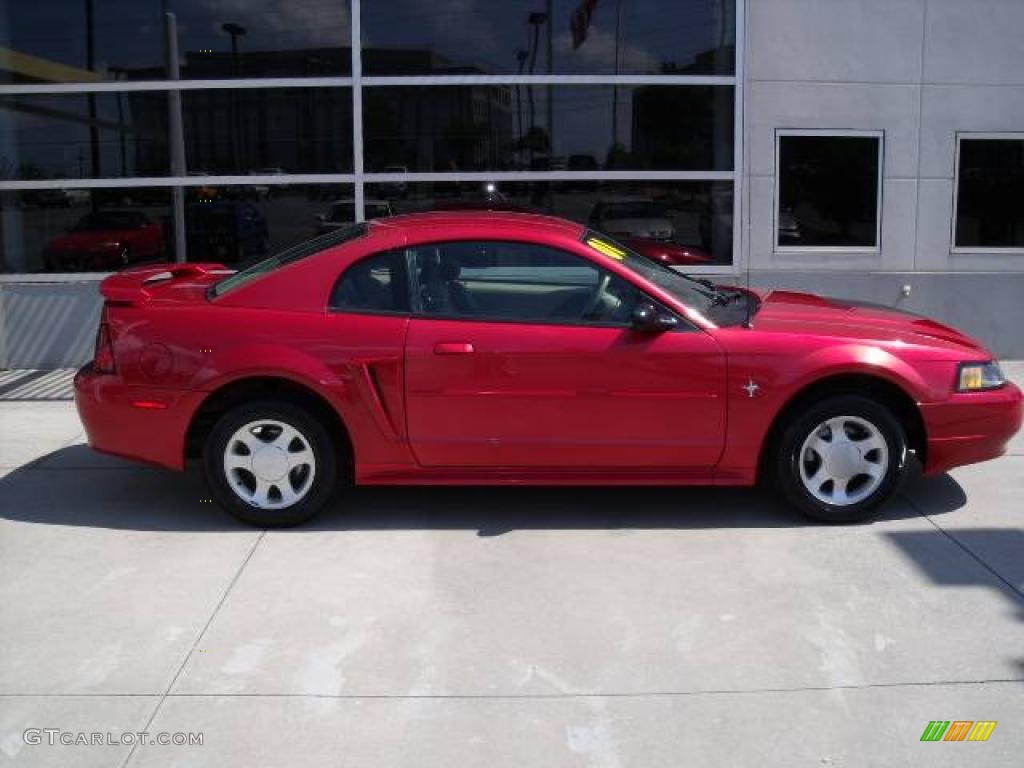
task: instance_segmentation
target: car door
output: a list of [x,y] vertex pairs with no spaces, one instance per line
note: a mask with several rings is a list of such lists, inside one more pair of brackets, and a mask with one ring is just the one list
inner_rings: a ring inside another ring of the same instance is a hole
[[476,242],[434,243],[412,249],[414,315],[405,341],[407,433],[416,459],[424,466],[630,468],[710,467],[716,463],[723,447],[725,360],[718,343],[709,335],[680,321],[676,330],[658,333],[634,331],[630,326],[634,307],[648,298],[631,283],[578,255],[527,242]]

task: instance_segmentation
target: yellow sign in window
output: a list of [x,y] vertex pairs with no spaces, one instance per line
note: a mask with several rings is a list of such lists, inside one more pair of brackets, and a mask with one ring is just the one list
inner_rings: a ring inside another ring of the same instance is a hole
[[585,241],[591,248],[608,257],[618,261],[623,261],[626,254],[626,252],[619,248],[600,239],[591,237]]

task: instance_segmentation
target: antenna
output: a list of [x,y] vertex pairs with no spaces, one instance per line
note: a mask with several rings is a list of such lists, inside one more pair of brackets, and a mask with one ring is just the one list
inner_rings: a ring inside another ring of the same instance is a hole
[[744,273],[745,271],[745,287],[746,291],[745,300],[745,316],[742,326],[747,329],[752,328],[752,307],[753,303],[750,286],[751,282],[751,262],[749,248],[744,258],[745,258]]

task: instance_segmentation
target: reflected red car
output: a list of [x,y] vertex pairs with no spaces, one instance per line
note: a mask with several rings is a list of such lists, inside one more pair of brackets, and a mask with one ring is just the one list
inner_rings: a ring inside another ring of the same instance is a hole
[[118,270],[134,262],[160,259],[163,254],[163,232],[160,224],[151,220],[140,210],[97,210],[83,216],[71,231],[50,241],[44,251],[44,265],[48,271]]
[[794,292],[727,289],[692,280],[576,223],[534,214],[452,211],[381,219],[332,232],[236,273],[213,263],[132,268],[106,279],[100,287],[105,300],[94,359],[75,376],[76,403],[92,447],[180,471],[191,457],[201,460],[216,500],[237,517],[259,526],[291,525],[307,520],[347,485],[748,485],[769,480],[796,509],[827,523],[865,520],[893,494],[913,454],[929,475],[998,456],[1022,423],[1022,397],[982,344],[944,324],[894,310]]
[[711,258],[704,250],[690,246],[686,246],[670,241],[656,240],[641,238],[619,238],[620,242],[635,252],[647,258],[667,266],[698,266],[711,264]]

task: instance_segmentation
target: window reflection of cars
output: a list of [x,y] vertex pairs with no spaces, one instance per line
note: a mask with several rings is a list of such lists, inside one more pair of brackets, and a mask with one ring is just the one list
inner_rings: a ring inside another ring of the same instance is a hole
[[[355,207],[353,199],[344,199],[333,202],[325,213],[317,215],[315,221],[317,234],[323,234],[353,224],[355,220]],[[364,200],[365,219],[369,220],[391,216],[393,212],[389,202],[384,200]]]
[[[249,175],[262,176],[277,176],[282,177],[286,175],[286,173],[281,167],[273,167],[269,168],[263,168],[250,171]],[[285,191],[290,189],[290,185],[282,183],[275,183],[274,188],[278,191]]]
[[779,211],[778,226],[778,243],[781,245],[792,245],[799,244],[801,240],[801,233],[799,224],[791,208],[786,208]]
[[669,266],[689,266],[702,265],[711,263],[711,256],[705,251],[699,248],[669,241],[663,241],[640,238],[627,237],[619,239],[621,243],[637,253],[653,261]]
[[650,199],[641,197],[623,197],[600,200],[595,204],[590,215],[590,223],[592,227],[611,236],[619,238],[636,238],[656,240],[671,240],[675,235],[675,229],[671,222],[666,207]]
[[221,200],[212,202],[189,204],[186,209],[186,228],[190,260],[216,260],[228,263],[237,263],[265,255],[269,248],[269,231],[266,219],[256,206],[246,201]]
[[[390,182],[386,182],[380,185],[380,193],[385,196],[390,197],[406,197],[408,193],[408,184],[404,181],[394,181]],[[384,168],[383,172],[389,174],[408,174],[408,167],[401,165],[389,165]]]
[[31,190],[24,193],[23,198],[26,204],[37,206],[42,208],[51,207],[69,208],[75,206],[80,206],[88,204],[91,198],[90,190],[58,188],[60,189],[51,189]]
[[[187,188],[187,195],[190,200],[197,200],[204,201],[216,199],[222,195],[219,188],[211,184],[199,182],[194,186]],[[207,177],[211,174],[201,171],[191,171],[187,176],[197,178]]]
[[163,256],[163,236],[161,227],[139,210],[101,210],[84,215],[71,231],[50,241],[44,251],[44,265],[48,271],[74,271],[93,270],[100,271],[120,269],[134,262],[159,259]]

